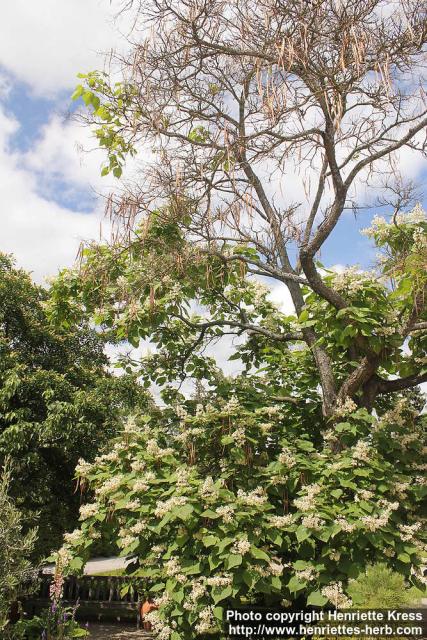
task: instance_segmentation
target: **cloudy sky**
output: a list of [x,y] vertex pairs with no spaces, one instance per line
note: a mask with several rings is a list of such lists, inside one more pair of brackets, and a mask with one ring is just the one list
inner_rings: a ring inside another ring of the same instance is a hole
[[[125,47],[126,25],[113,19],[119,7],[118,0],[41,0],[36,2],[14,0],[3,8],[0,32],[0,187],[1,223],[0,250],[14,253],[20,266],[32,271],[35,279],[41,283],[46,276],[54,275],[60,267],[72,264],[81,241],[99,237],[101,223],[106,234],[106,224],[102,217],[103,201],[97,194],[108,192],[114,185],[110,177],[100,178],[100,168],[104,155],[96,149],[89,132],[70,119],[70,96],[77,82],[76,73],[103,67],[104,54],[112,48]],[[356,262],[366,266],[373,258],[365,239],[357,234],[357,227],[367,226],[371,212],[365,212],[355,226],[351,212],[343,219],[334,238],[326,248],[328,265]],[[426,166],[409,155],[402,156],[402,167],[416,179],[420,179]],[[81,148],[93,150],[83,153]]]

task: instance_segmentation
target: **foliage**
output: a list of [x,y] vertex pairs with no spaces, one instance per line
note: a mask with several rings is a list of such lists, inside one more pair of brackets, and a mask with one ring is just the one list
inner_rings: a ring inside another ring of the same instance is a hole
[[0,629],[1,637],[6,639],[15,637],[14,629],[9,622],[9,616],[12,607],[20,597],[30,591],[34,584],[35,572],[28,559],[34,547],[37,532],[33,529],[24,535],[22,516],[9,496],[9,491],[12,469],[8,460],[2,470],[0,480]]
[[100,446],[115,434],[120,416],[137,406],[148,407],[148,395],[141,391],[132,376],[118,378],[106,372],[107,360],[103,353],[104,341],[84,320],[61,331],[50,325],[44,307],[48,292],[32,283],[28,274],[15,268],[10,257],[0,254],[0,458],[10,455],[13,461],[14,473],[11,484],[11,493],[24,516],[27,525],[38,524],[39,536],[35,553],[43,556],[59,544],[63,532],[75,523],[78,513],[79,497],[73,486],[74,469],[80,456],[93,459]]
[[407,588],[403,575],[394,572],[384,564],[377,564],[366,567],[365,572],[361,573],[356,580],[351,580],[349,584],[348,591],[356,607],[362,607],[370,609],[399,609],[409,606],[413,601],[413,596]]
[[[138,347],[146,339],[156,350],[145,358],[123,358],[123,366],[160,386],[165,408],[138,430],[131,420],[111,451],[78,468],[82,487],[94,491],[96,499],[81,508],[81,529],[66,535],[71,570],[80,570],[95,537],[106,534],[115,536],[122,554],[135,558],[135,571],[148,579],[161,607],[151,618],[160,638],[173,640],[217,629],[225,603],[276,604],[280,602],[347,605],[346,584],[380,558],[411,581],[419,581],[424,539],[421,503],[425,497],[425,420],[417,385],[426,381],[426,218],[408,186],[395,169],[398,150],[426,151],[418,135],[427,125],[424,97],[417,87],[426,33],[420,0],[401,0],[391,15],[384,0],[304,3],[244,2],[176,2],[149,0],[125,5],[135,11],[135,44],[127,57],[117,56],[123,78],[115,85],[106,74],[88,73],[75,93],[88,107],[85,113],[108,156],[103,172],[120,176],[127,154],[152,149],[137,179],[109,198],[106,211],[118,222],[111,243],[87,246],[78,269],[63,272],[53,285],[48,313],[60,326],[67,327],[89,314],[106,335]],[[389,221],[377,217],[366,233],[383,256],[368,273],[355,266],[342,272],[318,262],[346,209],[366,207],[359,195],[381,183],[383,201],[394,208]],[[243,373],[228,380],[205,351],[235,337],[229,352]],[[293,301],[289,314],[277,308],[261,278]],[[194,399],[185,399],[178,386],[189,377],[197,382]],[[298,175],[307,177],[296,197],[294,187]]]
[[[200,633],[216,630],[225,604],[277,605],[284,601],[323,605],[338,598],[340,606],[349,602],[340,585],[362,573],[366,564],[384,556],[393,568],[409,579],[417,580],[425,536],[418,518],[420,506],[427,490],[421,479],[413,481],[413,462],[422,450],[422,430],[413,427],[410,410],[404,405],[377,420],[362,409],[350,412],[327,434],[309,430],[297,416],[292,417],[278,404],[254,406],[234,396],[228,402],[218,399],[211,404],[166,410],[162,425],[148,417],[129,423],[111,451],[78,469],[82,485],[95,491],[95,501],[81,507],[82,528],[67,536],[64,551],[71,571],[80,570],[90,551],[91,539],[105,530],[114,530],[121,555],[135,558],[134,575],[147,577],[153,595],[160,593],[160,611],[149,615],[165,637],[183,638],[193,629]],[[336,450],[336,438],[340,438],[343,446]]]
[[50,597],[51,603],[49,607],[43,611],[40,616],[34,616],[31,620],[18,622],[17,628],[25,633],[25,637],[29,640],[69,640],[73,638],[81,638],[89,636],[89,632],[81,627],[75,619],[76,612],[78,608],[78,601],[74,607],[64,607],[62,600],[64,578],[62,556],[59,554],[55,569],[53,581],[50,588]]
[[[411,225],[401,213],[415,203],[414,187],[399,171],[399,152],[407,148],[414,158],[426,152],[419,134],[427,127],[422,60],[427,40],[423,0],[399,0],[391,13],[386,0],[348,0],[338,6],[334,0],[321,0],[315,3],[228,2],[226,12],[217,0],[201,4],[195,0],[171,4],[163,0],[149,0],[143,3],[124,3],[124,9],[133,13],[134,36],[128,55],[112,54],[112,68],[119,73],[85,73],[73,97],[86,103],[82,116],[93,128],[108,158],[103,171],[120,177],[127,155],[145,154],[138,180],[124,181],[122,190],[108,198],[107,211],[118,224],[110,252],[102,246],[88,258],[85,271],[93,269],[94,297],[99,298],[101,282],[105,284],[104,300],[118,302],[118,315],[130,314],[139,327],[128,335],[135,343],[147,330],[148,315],[137,303],[148,303],[154,318],[153,330],[174,336],[193,333],[193,343],[201,350],[220,333],[267,335],[275,345],[296,339],[309,346],[318,371],[324,415],[331,417],[347,396],[371,410],[378,395],[411,387],[427,379],[423,355],[416,353],[426,331],[425,224],[416,211]],[[354,289],[331,277],[325,279],[319,259],[348,207],[357,214],[368,205],[362,193],[394,208],[391,225],[381,221],[373,236],[389,252],[382,271],[386,281],[366,296],[366,305],[353,301]],[[273,279],[277,287],[286,287],[298,317],[304,317],[297,336],[284,324],[266,334],[265,323],[247,312],[241,297],[236,302],[225,287],[216,286],[218,273],[239,270]],[[218,297],[204,318],[191,323],[182,308],[192,286]],[[164,289],[162,282],[166,272],[186,288],[183,301],[179,294],[169,322],[162,316]],[[308,291],[317,299],[320,313],[326,310],[339,353],[329,351],[323,321],[305,317]],[[127,279],[122,287],[110,289],[101,269],[111,262],[110,275]],[[131,306],[120,304],[129,299],[128,289],[141,294],[141,275],[147,294]],[[411,358],[396,359],[408,338],[416,344]],[[138,256],[154,262],[138,266]],[[131,273],[120,273],[126,259]],[[397,278],[395,298],[388,296]],[[135,253],[137,276],[132,275]],[[399,376],[391,385],[390,374]]]
[[[303,331],[313,330],[332,367],[334,379],[341,390],[335,401],[334,414],[348,398],[369,410],[386,405],[390,394],[414,387],[425,379],[427,372],[425,362],[427,345],[424,302],[426,245],[426,215],[419,206],[407,214],[399,216],[397,232],[395,223],[378,218],[366,232],[388,256],[369,273],[354,267],[340,272],[324,269],[323,283],[346,298],[347,305],[338,311],[308,286],[302,288],[304,306],[299,314],[284,314],[271,302],[269,288],[253,278],[238,258],[256,254],[252,247],[227,247],[229,261],[202,252],[184,238],[173,205],[152,215],[149,225],[137,229],[135,239],[125,250],[121,244],[95,245],[85,250],[84,262],[79,270],[65,272],[54,282],[49,306],[51,317],[58,322],[77,321],[81,314],[89,312],[101,328],[119,340],[128,340],[134,347],[147,338],[156,348],[156,354],[148,356],[141,362],[130,359],[124,361],[131,371],[134,365],[148,387],[151,381],[160,385],[187,377],[198,379],[217,379],[212,360],[205,356],[206,346],[216,342],[224,335],[236,335],[244,338],[231,355],[231,359],[241,359],[249,372],[252,366],[267,366],[277,394],[294,388],[298,395],[307,392],[307,385],[317,398],[316,387],[322,383],[317,359],[304,346]],[[291,345],[298,348],[297,358],[304,358],[306,366],[304,390],[290,375],[288,367],[292,367]],[[352,386],[363,372],[365,364],[355,366],[356,349],[359,343],[375,372],[366,384]],[[405,236],[405,241],[396,242],[396,233]],[[413,312],[414,303],[418,307],[416,323]]]

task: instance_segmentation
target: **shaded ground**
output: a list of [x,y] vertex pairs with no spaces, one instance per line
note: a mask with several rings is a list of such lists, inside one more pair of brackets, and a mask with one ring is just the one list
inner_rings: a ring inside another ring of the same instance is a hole
[[92,623],[89,627],[90,635],[91,640],[153,640],[153,636],[143,630],[137,631],[134,625]]

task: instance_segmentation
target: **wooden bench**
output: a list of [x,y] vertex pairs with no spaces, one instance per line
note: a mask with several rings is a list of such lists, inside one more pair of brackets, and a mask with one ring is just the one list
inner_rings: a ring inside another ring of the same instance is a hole
[[[140,608],[141,604],[135,583],[128,578],[120,576],[84,576],[80,577],[70,576],[65,579],[62,600],[64,606],[74,606],[78,604],[76,615],[77,619],[102,621],[111,620],[123,621],[136,618],[137,629],[140,624]],[[49,593],[53,579],[53,575],[40,575],[38,591],[23,602],[23,607],[28,616],[37,615],[43,609],[49,607],[51,603]],[[129,590],[122,595],[122,588],[130,585]]]

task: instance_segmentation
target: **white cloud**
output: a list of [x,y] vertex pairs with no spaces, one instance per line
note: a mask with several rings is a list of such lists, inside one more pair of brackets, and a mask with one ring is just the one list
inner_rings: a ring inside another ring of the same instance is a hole
[[32,271],[36,280],[43,281],[45,276],[55,274],[60,267],[72,264],[76,256],[80,242],[84,239],[99,238],[99,228],[102,217],[100,211],[89,214],[79,213],[59,205],[52,200],[40,195],[37,175],[26,166],[22,155],[11,151],[9,145],[10,139],[20,126],[17,121],[0,110],[0,170],[2,177],[0,184],[0,195],[2,227],[0,250],[4,252],[13,253],[16,257],[20,266]]
[[102,67],[103,61],[101,53],[119,44],[123,45],[124,41],[119,35],[119,24],[114,24],[114,16],[118,8],[118,3],[107,0],[44,0],[29,2],[25,0],[15,0],[2,6],[2,24],[0,42],[0,58],[2,66],[18,79],[28,84],[35,94],[52,95],[61,90],[72,88],[76,82],[76,73]]

